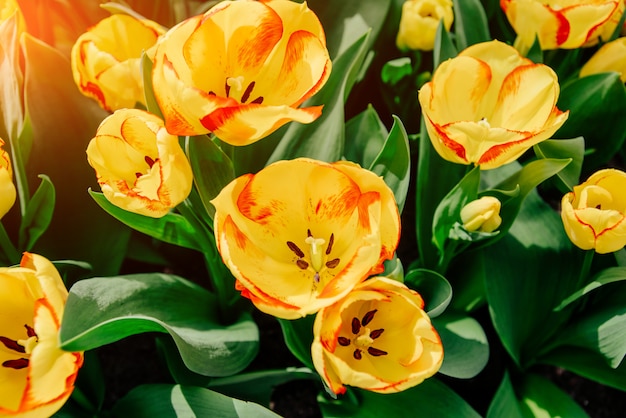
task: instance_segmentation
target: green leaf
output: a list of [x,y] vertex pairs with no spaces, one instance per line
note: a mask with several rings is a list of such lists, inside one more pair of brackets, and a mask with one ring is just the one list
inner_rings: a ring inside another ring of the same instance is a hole
[[406,198],[409,186],[411,162],[408,136],[400,119],[394,116],[394,121],[390,132],[386,139],[382,148],[369,168],[373,172],[381,176],[394,193],[394,196],[400,212],[402,212]]
[[515,392],[507,371],[505,371],[502,381],[497,390],[492,400],[487,413],[486,418],[499,418],[503,417],[512,418],[523,418]]
[[555,138],[570,138],[581,136],[585,137],[585,144],[588,154],[585,158],[584,165],[586,171],[594,170],[605,164],[622,146],[626,137],[626,90],[619,74],[614,72],[597,74],[581,78],[565,85],[562,89],[557,105],[562,110],[569,110],[570,114],[566,122],[555,134]]
[[474,44],[491,40],[489,32],[489,26],[484,8],[479,0],[453,0],[454,13],[455,17],[454,23],[457,49],[460,51]]
[[132,390],[115,404],[112,410],[113,417],[151,418],[156,417],[171,418],[180,417],[218,417],[222,418],[279,417],[276,414],[260,405],[235,399],[204,388],[189,386],[163,384],[140,385]]
[[280,325],[282,330],[284,339],[287,346],[293,355],[306,366],[312,369],[314,368],[311,356],[311,347],[313,340],[313,324],[315,319],[315,315],[309,315],[301,319],[293,320],[278,319]]
[[235,179],[234,167],[231,161],[225,153],[206,135],[189,137],[185,141],[186,149],[186,153],[188,157],[192,168],[194,181],[205,209],[212,222],[215,212],[215,207],[209,202],[218,195],[221,190],[233,180]]
[[99,206],[116,219],[128,226],[138,231],[164,242],[203,252],[209,244],[199,231],[186,219],[182,216],[171,212],[160,218],[153,218],[126,211],[114,205],[107,200],[102,193],[96,192],[89,190],[90,194]]
[[487,338],[481,325],[474,319],[463,314],[446,312],[445,314],[432,320],[433,325],[439,334],[444,348],[444,360],[439,372],[445,375],[462,379],[468,379],[476,376],[484,369],[489,359],[489,347]]
[[[448,31],[446,31],[442,21],[440,21],[437,27],[433,53],[433,69],[436,69],[444,61],[457,56],[458,52],[451,39]],[[420,132],[427,132],[423,128]]]
[[27,205],[26,210],[21,222],[19,234],[19,248],[24,251],[31,251],[36,242],[46,231],[51,222],[55,206],[55,189],[49,177],[45,175],[39,175],[41,182],[38,188],[30,200]]
[[189,369],[200,374],[212,376],[225,376],[239,372],[251,362],[258,350],[258,328],[248,314],[242,314],[236,322],[230,325],[220,325],[216,297],[204,289],[182,278],[171,275],[153,273],[123,276],[86,279],[78,282],[70,289],[60,332],[61,345],[63,349],[73,351],[84,351],[117,341],[127,336],[149,331],[166,332],[174,339],[183,360]]
[[450,309],[463,312],[472,312],[483,306],[486,302],[485,284],[484,280],[485,272],[489,267],[491,254],[489,248],[484,247],[479,249],[471,251],[466,251],[456,256],[447,273],[447,277],[452,281],[451,284],[454,290],[454,294],[451,302]]
[[149,57],[145,53],[142,53],[140,62],[141,68],[144,87],[144,96],[145,98],[147,111],[163,119],[163,115],[158,104],[154,93],[152,81],[152,72],[153,64]]
[[542,158],[567,159],[571,159],[571,161],[567,166],[557,173],[560,187],[558,188],[563,192],[571,191],[574,186],[578,185],[583,163],[584,155],[584,138],[578,137],[573,139],[551,140],[543,141],[533,147],[534,150],[538,157]]
[[381,79],[385,84],[395,85],[404,78],[412,75],[413,71],[411,60],[409,57],[401,57],[389,61],[383,64],[381,72]]
[[518,389],[521,399],[520,408],[524,417],[531,418],[557,418],[561,417],[574,418],[588,418],[588,416],[584,411],[571,397],[545,378],[532,374],[526,374]]
[[383,148],[385,143],[389,136],[387,129],[379,117],[375,109],[371,104],[365,110],[352,118],[345,125],[346,138],[344,152],[344,156],[346,160],[354,162],[366,168],[371,167]]
[[540,41],[539,43],[539,38],[536,36],[534,41],[525,57],[536,63],[543,63],[543,51],[541,48]]
[[420,293],[425,303],[425,310],[431,318],[435,318],[443,313],[449,304],[452,297],[452,288],[446,278],[434,271],[425,269],[415,269],[408,272],[404,279],[407,286]]
[[626,280],[626,267],[612,267],[603,270],[594,277],[592,281],[563,300],[563,302],[555,308],[555,311],[560,311],[573,302],[579,299],[583,296],[600,287],[607,284]]

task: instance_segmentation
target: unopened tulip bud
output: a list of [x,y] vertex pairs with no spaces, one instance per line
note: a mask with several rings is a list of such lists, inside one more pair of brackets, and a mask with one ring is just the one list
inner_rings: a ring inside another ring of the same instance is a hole
[[464,206],[461,211],[461,219],[466,230],[472,232],[476,231],[483,232],[494,232],[500,225],[502,220],[499,214],[501,206],[500,200],[492,196],[485,196],[473,201]]

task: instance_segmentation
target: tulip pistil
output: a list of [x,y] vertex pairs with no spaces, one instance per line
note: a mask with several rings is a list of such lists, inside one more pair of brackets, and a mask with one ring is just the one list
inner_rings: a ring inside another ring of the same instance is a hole
[[351,323],[351,333],[356,336],[352,339],[343,336],[339,336],[337,341],[340,346],[346,347],[352,344],[356,347],[353,353],[353,358],[357,360],[362,360],[362,354],[365,350],[370,355],[375,357],[387,355],[387,352],[371,346],[377,338],[381,336],[384,331],[383,328],[372,330],[367,326],[374,318],[377,311],[376,309],[366,312],[360,321],[358,317],[353,317]]
[[288,247],[298,258],[296,261],[296,265],[303,270],[307,270],[310,266],[314,272],[314,279],[315,283],[319,283],[321,278],[320,274],[324,267],[331,269],[337,267],[340,263],[340,258],[335,258],[330,260],[326,260],[331,253],[334,242],[334,234],[331,233],[328,243],[324,251],[323,247],[326,242],[323,238],[315,238],[312,234],[310,230],[307,230],[307,237],[304,243],[309,245],[308,257],[309,261],[303,260],[307,255],[298,245],[291,241],[287,241],[286,243]]
[[[8,349],[17,353],[30,354],[36,345],[38,341],[37,335],[32,327],[25,324],[26,331],[28,339],[22,340],[20,339],[14,340],[0,335],[0,342]],[[7,360],[2,363],[2,367],[12,368],[18,370],[28,367],[29,359],[21,357],[13,360]]]

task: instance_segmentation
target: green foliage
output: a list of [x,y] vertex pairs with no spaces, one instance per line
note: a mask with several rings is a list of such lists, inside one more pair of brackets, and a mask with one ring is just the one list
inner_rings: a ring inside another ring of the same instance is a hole
[[51,221],[55,206],[55,189],[49,177],[45,175],[40,175],[41,181],[39,186],[28,203],[20,226],[19,237],[19,247],[25,251],[31,251],[36,242],[46,231]]
[[408,272],[404,279],[407,286],[419,292],[426,304],[425,309],[430,317],[434,318],[442,314],[446,309],[452,298],[452,287],[445,277],[434,271],[425,269],[415,269]]
[[277,319],[281,327],[284,339],[287,346],[293,355],[306,366],[312,369],[314,368],[311,356],[311,345],[313,341],[313,324],[315,320],[315,315],[309,315],[305,317],[297,320],[291,320]]
[[459,51],[464,49],[474,44],[490,40],[489,27],[486,14],[480,0],[453,0],[455,15],[455,23],[456,46]]

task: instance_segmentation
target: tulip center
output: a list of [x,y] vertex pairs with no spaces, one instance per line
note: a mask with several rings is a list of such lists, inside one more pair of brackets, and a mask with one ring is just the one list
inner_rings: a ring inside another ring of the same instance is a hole
[[[246,84],[245,83],[245,78],[242,76],[238,76],[236,77],[227,77],[225,81],[225,89],[226,97],[241,98],[238,100],[242,103],[246,103],[250,98],[255,86],[255,81],[252,81]],[[261,95],[257,97],[249,103],[259,104],[262,103],[264,99]],[[210,95],[213,92],[209,92]]]
[[307,237],[304,242],[308,245],[308,255],[302,250],[292,241],[287,241],[287,245],[292,252],[297,256],[296,265],[303,270],[311,270],[314,275],[314,281],[316,284],[320,282],[321,274],[328,269],[332,269],[336,267],[340,264],[340,258],[329,259],[334,242],[334,234],[331,233],[328,243],[325,249],[326,240],[322,238],[317,238],[313,236],[310,230],[307,230]]
[[582,190],[580,199],[579,208],[585,208],[594,207],[600,210],[605,210],[612,209],[613,199],[611,195],[607,190],[602,187],[594,185],[591,185],[586,187]]
[[352,338],[341,336],[338,337],[338,344],[345,347],[354,345],[353,358],[357,360],[361,360],[364,352],[374,357],[384,356],[388,354],[387,352],[373,347],[372,344],[383,334],[384,330],[383,328],[373,330],[367,326],[373,320],[377,310],[375,309],[367,312],[361,319],[354,317],[351,322],[351,332],[353,336]]
[[19,354],[23,354],[26,356],[20,356],[16,359],[7,360],[2,363],[3,367],[18,369],[22,369],[28,367],[29,361],[28,355],[29,356],[38,342],[38,338],[33,328],[25,324],[27,338],[15,340],[2,336],[0,336],[0,343],[2,343],[6,349]]

